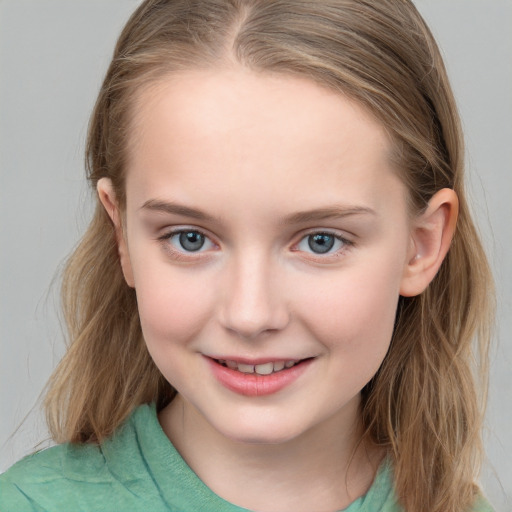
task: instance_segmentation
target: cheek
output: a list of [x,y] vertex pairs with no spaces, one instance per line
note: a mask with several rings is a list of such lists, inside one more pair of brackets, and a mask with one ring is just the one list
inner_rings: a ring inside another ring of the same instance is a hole
[[157,266],[148,266],[135,275],[137,300],[142,329],[148,348],[172,349],[172,346],[186,343],[197,335],[210,315],[210,306],[212,302],[205,287],[196,279],[191,279],[182,273],[173,271],[169,268],[164,268],[161,272],[157,272]]
[[308,328],[317,341],[322,344],[327,355],[325,373],[326,381],[330,382],[334,393],[334,399],[340,406],[352,397],[358,394],[373,377],[381,365],[388,351],[393,331],[397,305],[399,297],[395,282],[382,275],[367,275],[363,277],[355,275],[332,284],[328,293],[323,294],[317,293],[310,295],[308,313]]
[[360,364],[377,369],[386,353],[392,336],[399,294],[399,286],[401,273],[399,267],[387,266],[381,267],[369,265],[356,270],[342,271],[335,278],[326,279],[325,286],[312,287],[303,294],[304,315],[309,328],[320,342],[325,345],[329,352],[343,353],[350,365]]

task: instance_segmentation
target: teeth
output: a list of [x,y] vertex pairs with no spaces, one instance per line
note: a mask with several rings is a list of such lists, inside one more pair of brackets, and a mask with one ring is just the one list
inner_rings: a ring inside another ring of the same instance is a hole
[[238,371],[242,372],[243,373],[254,373],[254,370],[255,366],[246,364],[238,363]]
[[259,375],[269,375],[275,372],[278,372],[284,369],[288,369],[297,364],[297,361],[281,361],[262,363],[264,364],[253,365],[241,363],[237,363],[236,361],[230,360],[219,359],[218,362],[223,365],[233,370],[237,370],[247,374],[255,373]]
[[255,373],[259,374],[260,375],[268,375],[274,372],[274,364],[271,362],[263,364],[255,365]]
[[285,365],[284,361],[279,361],[281,362],[274,362],[273,365],[273,369],[275,372],[280,371],[283,369],[284,369]]

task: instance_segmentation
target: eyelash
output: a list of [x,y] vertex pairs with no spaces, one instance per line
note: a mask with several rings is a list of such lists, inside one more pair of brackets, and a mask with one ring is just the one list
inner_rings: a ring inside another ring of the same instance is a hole
[[[291,251],[296,252],[301,252],[308,254],[308,258],[321,262],[328,262],[342,255],[345,251],[354,246],[354,242],[334,232],[326,230],[318,230],[303,234],[297,243],[293,244]],[[182,249],[178,249],[171,244],[171,238],[187,233],[192,234],[197,234],[204,237],[205,244],[207,240],[214,248],[219,246],[213,241],[210,236],[200,229],[195,228],[180,228],[174,229],[158,237],[158,241],[162,242],[166,251],[170,253],[176,260],[189,261],[207,257],[208,249],[203,250],[204,243],[197,251],[190,250],[186,250],[180,242]],[[341,243],[341,247],[331,253],[332,246],[324,253],[318,253],[312,252],[297,248],[302,244],[307,243],[311,250],[311,243],[307,240],[312,236],[334,237],[334,244],[337,242]]]

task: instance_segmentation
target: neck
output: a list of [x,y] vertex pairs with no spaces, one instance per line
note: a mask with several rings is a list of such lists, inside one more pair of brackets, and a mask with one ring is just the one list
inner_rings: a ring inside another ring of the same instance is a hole
[[357,498],[365,493],[371,485],[377,468],[383,454],[360,440],[362,436],[359,414],[359,400],[349,405],[343,415],[330,418],[295,438],[279,444],[246,443],[227,438],[213,428],[198,411],[179,396],[159,414],[159,419],[163,429],[185,461],[205,484],[215,493],[231,503],[253,510],[279,512],[283,511],[338,510],[345,508]]

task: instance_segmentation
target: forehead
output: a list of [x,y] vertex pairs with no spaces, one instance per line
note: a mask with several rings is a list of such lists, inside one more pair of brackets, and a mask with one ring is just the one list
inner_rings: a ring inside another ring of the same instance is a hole
[[[137,188],[149,194],[164,193],[168,181],[170,190],[191,181],[207,192],[224,185],[232,190],[243,186],[253,194],[267,194],[269,189],[287,191],[286,197],[292,197],[295,189],[299,192],[321,190],[324,195],[339,196],[340,191],[360,194],[358,199],[376,201],[378,188],[391,179],[397,179],[390,161],[391,142],[384,128],[361,106],[348,98],[303,78],[257,73],[242,68],[218,71],[202,70],[185,72],[171,76],[140,92],[136,100],[127,171],[127,183],[136,182]],[[360,187],[364,183],[377,186]]]

